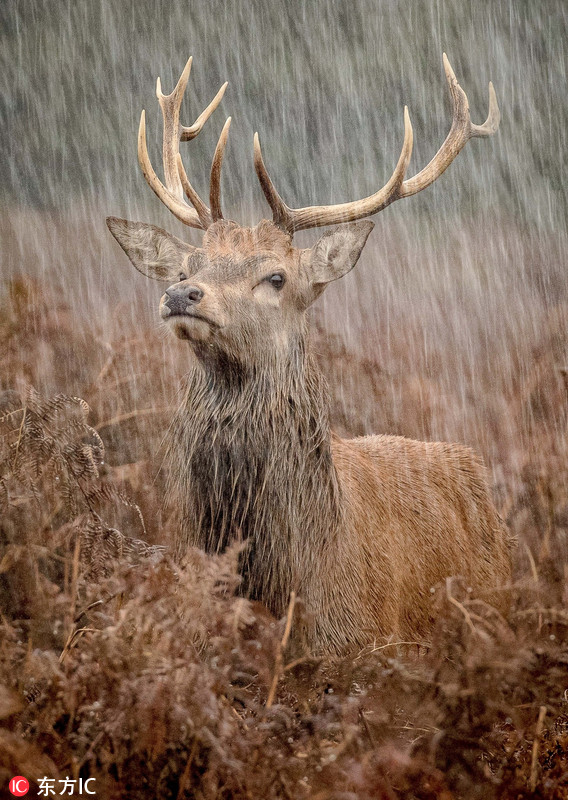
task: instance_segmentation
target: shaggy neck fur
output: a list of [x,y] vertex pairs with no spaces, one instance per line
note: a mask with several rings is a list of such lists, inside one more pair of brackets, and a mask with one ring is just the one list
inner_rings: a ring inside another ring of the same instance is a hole
[[171,490],[182,513],[179,555],[192,545],[213,553],[219,552],[235,541],[247,541],[241,564],[244,593],[252,599],[262,598],[274,614],[281,615],[287,606],[291,589],[304,594],[320,553],[329,551],[340,527],[340,493],[331,456],[327,393],[323,379],[301,341],[287,358],[268,360],[249,369],[220,358],[214,362],[198,359],[188,378],[187,393],[170,429],[168,445]]

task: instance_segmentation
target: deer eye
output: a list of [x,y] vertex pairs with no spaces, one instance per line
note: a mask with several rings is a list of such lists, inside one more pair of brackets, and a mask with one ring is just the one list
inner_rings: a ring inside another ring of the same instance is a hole
[[280,273],[275,273],[265,278],[275,289],[280,290],[284,285],[285,281],[285,277]]

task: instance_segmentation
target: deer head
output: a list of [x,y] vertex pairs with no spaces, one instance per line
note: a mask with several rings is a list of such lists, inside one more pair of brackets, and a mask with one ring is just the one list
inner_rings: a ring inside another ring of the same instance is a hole
[[[258,135],[254,136],[254,164],[261,186],[272,211],[273,221],[263,220],[254,228],[245,228],[223,218],[221,206],[220,174],[231,118],[227,119],[218,141],[211,168],[209,208],[191,186],[179,153],[179,142],[194,139],[221,100],[226,83],[190,128],[180,124],[180,107],[191,69],[191,57],[171,95],[163,95],[158,77],[157,96],[163,113],[163,164],[165,184],[157,177],[147,153],[144,110],[141,116],[138,140],[138,158],[145,177],[153,191],[175,216],[185,224],[205,231],[202,247],[194,247],[156,226],[108,217],[107,225],[136,268],[146,276],[171,283],[160,301],[160,316],[178,337],[190,341],[197,355],[203,358],[227,356],[252,364],[271,349],[285,353],[303,331],[304,312],[330,282],[344,276],[355,266],[374,223],[360,220],[382,210],[396,200],[412,196],[434,182],[446,169],[470,138],[490,136],[499,126],[499,112],[493,86],[489,83],[489,113],[484,125],[471,124],[467,97],[458,83],[445,54],[443,58],[453,109],[452,125],[446,140],[429,164],[412,178],[404,179],[412,152],[413,132],[407,107],[404,111],[404,141],[395,171],[382,189],[363,199],[338,205],[289,208],[272,183],[263,160]],[[309,250],[294,249],[291,239],[296,230],[340,224],[325,235]]]

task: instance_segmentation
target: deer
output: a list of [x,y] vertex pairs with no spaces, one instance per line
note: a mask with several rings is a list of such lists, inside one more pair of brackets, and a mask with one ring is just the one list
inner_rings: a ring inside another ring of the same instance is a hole
[[[404,143],[394,171],[385,186],[364,199],[334,205],[291,208],[282,200],[265,167],[258,134],[254,135],[254,168],[273,217],[246,228],[222,216],[220,175],[231,117],[223,125],[211,164],[209,207],[191,185],[179,152],[180,143],[194,139],[223,98],[226,82],[190,128],[180,124],[180,110],[192,63],[190,58],[172,94],[163,95],[159,77],[156,91],[163,118],[163,167],[165,183],[156,175],[148,153],[144,110],[138,132],[138,160],[147,183],[174,216],[187,226],[205,232],[199,248],[153,225],[108,216],[107,226],[136,269],[148,277],[170,284],[160,300],[159,314],[167,329],[189,344],[190,362],[182,403],[172,419],[166,439],[167,490],[178,513],[175,555],[180,560],[194,547],[216,555],[239,541],[244,543],[239,562],[242,595],[261,602],[278,618],[285,615],[293,592],[305,606],[304,640],[313,652],[344,653],[380,641],[425,641],[433,628],[432,587],[451,576],[461,575],[475,594],[502,610],[510,571],[510,539],[492,500],[485,467],[473,450],[462,444],[420,441],[384,434],[342,440],[330,428],[328,390],[310,344],[306,312],[330,283],[352,271],[375,224],[366,218],[432,185],[472,137],[489,137],[498,130],[500,114],[493,85],[489,83],[489,114],[482,126],[471,123],[468,100],[444,53],[443,62],[452,104],[452,124],[446,139],[432,160],[413,177],[405,178],[414,138],[408,108],[404,109]],[[296,231],[332,226],[311,248],[299,249],[291,244]]]

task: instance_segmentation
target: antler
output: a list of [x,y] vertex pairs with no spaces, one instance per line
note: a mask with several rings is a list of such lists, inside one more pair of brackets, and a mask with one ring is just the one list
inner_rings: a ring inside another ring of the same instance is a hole
[[474,137],[485,137],[494,134],[499,126],[500,114],[493,85],[489,82],[489,113],[484,125],[476,125],[471,122],[467,97],[457,80],[444,52],[443,61],[450,92],[453,114],[451,129],[443,144],[429,164],[411,179],[403,180],[412,152],[413,134],[407,107],[404,110],[404,142],[399,160],[391,178],[384,187],[372,195],[360,200],[331,206],[315,206],[293,209],[285,204],[270,179],[263,160],[258,134],[254,135],[254,157],[255,169],[265,196],[273,212],[273,222],[290,233],[304,229],[352,221],[377,213],[398,199],[411,196],[432,184],[448,167],[469,140]]
[[[141,114],[138,138],[138,159],[147,182],[158,197],[177,218],[187,225],[195,228],[206,229],[215,221],[223,218],[220,199],[220,181],[221,167],[231,121],[231,116],[227,119],[220,135],[212,163],[210,177],[210,209],[201,199],[190,183],[184,168],[179,151],[179,141],[189,141],[199,134],[205,123],[219,104],[228,84],[224,83],[210,103],[189,128],[179,123],[180,108],[189,77],[192,61],[190,57],[173,92],[167,96],[162,93],[160,78],[158,78],[156,92],[163,116],[163,162],[165,185],[160,181],[153,168],[148,155],[146,140],[145,111]],[[193,207],[189,206],[184,199],[184,192]]]

